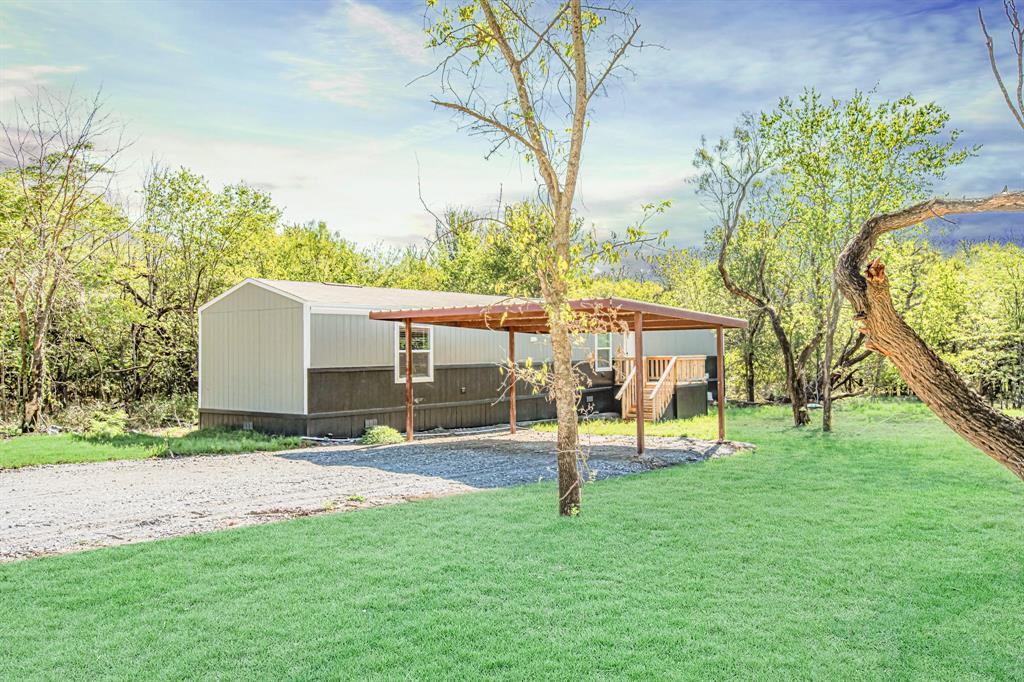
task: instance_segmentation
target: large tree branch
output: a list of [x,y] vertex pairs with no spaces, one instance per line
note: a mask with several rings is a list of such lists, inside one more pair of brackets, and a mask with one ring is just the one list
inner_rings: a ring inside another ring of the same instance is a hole
[[891,213],[870,218],[845,247],[837,263],[835,277],[844,295],[850,302],[867,338],[866,347],[888,357],[913,392],[948,425],[965,439],[1024,479],[1024,420],[1015,419],[990,406],[947,364],[939,358],[903,319],[893,304],[885,268],[880,259],[874,259],[862,276],[861,270],[880,237],[887,233],[917,224],[928,218],[956,214],[1013,211],[1024,211],[1024,192],[1004,192],[987,198],[955,200],[934,199]]
[[519,108],[526,126],[531,143],[530,148],[534,150],[535,156],[553,203],[561,199],[561,189],[557,174],[544,145],[543,135],[538,124],[534,104],[530,96],[521,62],[515,53],[496,16],[489,0],[480,0],[480,6],[484,14],[490,34],[496,42],[511,73],[517,96]]
[[492,117],[461,104],[435,99],[431,100],[434,105],[454,110],[479,121],[480,122],[493,127],[500,131],[510,138],[514,139],[523,145],[530,151],[535,154],[540,151],[518,131]]

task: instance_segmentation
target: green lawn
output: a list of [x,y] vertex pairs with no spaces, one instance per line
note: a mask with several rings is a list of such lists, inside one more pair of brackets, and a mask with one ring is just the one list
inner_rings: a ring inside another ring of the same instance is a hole
[[[645,436],[672,437],[685,436],[704,439],[718,439],[717,413],[713,409],[709,415],[685,419],[645,423]],[[580,430],[583,434],[606,435],[634,435],[636,431],[636,421],[624,421],[616,419],[592,419],[581,423]],[[532,426],[537,431],[556,432],[557,423],[543,423]],[[731,432],[733,414],[730,410],[727,414],[727,429],[730,439],[736,435]]]
[[0,440],[0,469],[42,464],[72,463],[127,459],[139,459],[156,456],[177,455],[214,454],[276,450],[298,447],[302,444],[299,438],[273,437],[251,432],[206,429],[173,436],[161,436],[131,433],[112,436],[95,436],[71,434],[49,434],[27,435]]
[[480,678],[535,679],[650,678],[1024,680],[1024,483],[965,444],[916,404],[856,405],[840,411],[834,435],[788,428],[785,409],[733,410],[732,436],[759,444],[757,452],[588,485],[582,517],[557,519],[551,483],[22,562],[0,566],[0,679],[193,678]]

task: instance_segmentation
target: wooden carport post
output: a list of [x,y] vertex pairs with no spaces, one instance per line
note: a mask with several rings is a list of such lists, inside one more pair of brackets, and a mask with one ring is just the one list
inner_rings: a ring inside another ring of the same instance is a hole
[[646,365],[643,355],[643,312],[635,312],[634,317],[634,334],[635,338],[634,347],[635,361],[634,378],[636,394],[635,402],[636,408],[637,454],[641,456],[644,452],[644,426],[645,408],[644,404],[645,376]]
[[717,371],[716,386],[718,409],[718,419],[719,441],[724,441],[726,437],[725,408],[726,403],[725,388],[724,361],[724,333],[722,325],[716,328],[717,344]]
[[510,378],[510,400],[509,411],[510,433],[515,434],[517,428],[516,405],[516,393],[517,371],[515,348],[515,333],[513,329],[509,327],[508,334],[508,351]]
[[414,422],[413,409],[413,376],[412,333],[412,323],[410,318],[405,318],[404,322],[405,344],[405,367],[406,371],[405,384],[406,418],[406,441],[413,441]]

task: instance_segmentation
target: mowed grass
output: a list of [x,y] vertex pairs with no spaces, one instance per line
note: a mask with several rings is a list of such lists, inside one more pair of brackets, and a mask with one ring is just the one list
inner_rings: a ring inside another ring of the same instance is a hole
[[1024,677],[1024,483],[964,443],[917,405],[899,403],[846,408],[837,417],[835,434],[789,428],[785,409],[730,410],[733,437],[759,444],[757,452],[587,485],[580,518],[557,518],[554,485],[542,484],[16,563],[0,566],[0,679],[194,678],[523,679],[833,679],[1010,680]]
[[[928,413],[922,404],[915,400],[891,399],[884,400],[862,399],[836,403],[837,425],[841,431],[844,415],[854,415],[855,424],[866,419],[880,418],[888,422],[908,417],[912,419],[928,417]],[[645,435],[659,437],[685,437],[714,440],[718,438],[717,411],[713,407],[707,415],[684,419],[667,420],[645,424]],[[581,421],[580,432],[586,435],[636,435],[636,420],[606,419],[602,418]],[[737,438],[731,427],[734,416],[738,415],[741,420],[739,424],[741,429],[748,433],[752,414],[765,418],[769,415],[784,421],[790,418],[789,408],[779,407],[752,409],[730,408],[727,413],[727,435],[731,438]],[[530,427],[538,431],[557,432],[557,423],[551,422],[538,424]],[[1024,417],[1024,410],[1006,409],[1006,413],[1016,417]],[[820,413],[814,413],[814,417],[820,421]]]
[[287,449],[301,446],[301,440],[297,438],[268,436],[253,432],[207,429],[192,431],[181,435],[163,436],[135,433],[108,436],[69,434],[31,434],[0,440],[0,469],[17,468],[31,465],[88,462],[125,459],[139,459],[156,456],[235,453]]
[[[684,419],[677,419],[645,423],[645,435],[653,437],[678,437],[683,436],[701,439],[718,439],[718,430],[717,413],[713,408],[708,415]],[[636,435],[636,420],[626,421],[618,419],[605,419],[589,419],[580,424],[580,433],[586,435]],[[536,431],[557,432],[557,423],[543,423],[532,426]],[[727,431],[731,431],[732,411],[727,413]],[[730,438],[735,434],[729,433]]]

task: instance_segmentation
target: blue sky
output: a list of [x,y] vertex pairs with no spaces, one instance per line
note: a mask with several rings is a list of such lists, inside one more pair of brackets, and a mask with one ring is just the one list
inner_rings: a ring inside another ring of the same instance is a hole
[[[40,87],[88,92],[102,86],[108,104],[134,140],[119,181],[124,193],[132,192],[151,159],[192,168],[217,185],[242,180],[269,190],[290,221],[322,220],[360,244],[413,242],[432,231],[432,220],[419,203],[417,176],[427,203],[438,210],[446,205],[492,207],[500,190],[506,200],[533,194],[533,171],[510,154],[485,160],[487,141],[461,133],[451,116],[430,106],[435,80],[409,81],[431,69],[435,58],[423,48],[422,1],[362,2],[347,0],[307,2],[9,2],[0,5],[0,117],[10,121],[14,101]],[[980,155],[949,174],[936,191],[955,195],[992,193],[1006,185],[1024,187],[1024,138],[995,89],[976,18],[977,2],[677,2],[642,0],[635,4],[645,40],[665,46],[632,58],[636,78],[627,77],[597,104],[585,152],[579,211],[604,229],[620,229],[636,217],[641,203],[672,198],[676,206],[659,220],[675,244],[697,244],[710,221],[688,185],[693,151],[701,136],[725,135],[741,112],[770,108],[777,99],[814,85],[829,96],[847,97],[854,89],[877,88],[879,98],[912,93],[920,100],[934,100],[950,112],[966,143],[984,145]],[[953,236],[1003,235],[1022,226],[1019,216],[964,223]],[[978,0],[998,33],[1007,67],[1009,51],[998,0]]]

